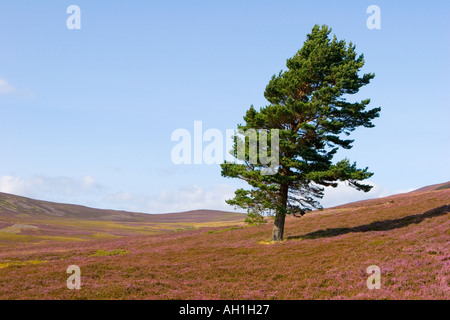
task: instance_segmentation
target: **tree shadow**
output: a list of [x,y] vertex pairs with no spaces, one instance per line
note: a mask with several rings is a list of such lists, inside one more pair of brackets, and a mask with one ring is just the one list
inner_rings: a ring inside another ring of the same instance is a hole
[[397,219],[378,221],[369,224],[347,228],[331,228],[319,230],[302,235],[290,236],[287,237],[288,240],[301,239],[303,240],[308,239],[314,239],[332,237],[350,233],[377,231],[387,231],[408,226],[412,224],[418,224],[427,218],[431,218],[441,216],[450,213],[450,205],[446,205],[432,209],[421,214],[412,215]]

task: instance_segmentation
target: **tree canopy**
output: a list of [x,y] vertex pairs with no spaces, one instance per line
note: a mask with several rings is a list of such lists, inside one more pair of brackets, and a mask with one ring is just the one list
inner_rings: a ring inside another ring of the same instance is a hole
[[[250,184],[251,190],[239,189],[227,203],[246,209],[253,215],[275,212],[274,230],[271,240],[278,241],[283,239],[285,216],[289,214],[300,216],[315,208],[320,208],[319,200],[324,196],[324,187],[336,187],[339,181],[345,181],[349,186],[365,192],[370,191],[371,186],[361,182],[373,175],[367,168],[361,169],[347,159],[333,163],[333,157],[340,148],[351,149],[354,141],[347,137],[358,127],[374,128],[372,120],[379,116],[381,108],[367,109],[370,99],[354,102],[347,101],[346,97],[355,94],[376,76],[372,73],[358,75],[365,62],[363,54],[357,55],[354,44],[330,36],[331,27],[315,25],[299,52],[286,61],[287,70],[280,72],[272,77],[267,86],[264,94],[269,104],[257,110],[251,105],[244,117],[245,122],[237,127],[244,132],[252,129],[268,131],[267,138],[271,139],[271,133],[276,128],[280,143],[276,146],[268,144],[265,148],[269,155],[278,154],[279,160],[275,174],[264,174],[262,170],[268,168],[269,164],[262,162],[259,156],[257,162],[251,162],[248,157],[239,162],[226,162],[222,164],[222,176],[241,179]],[[238,157],[238,140],[236,138],[232,154]]]

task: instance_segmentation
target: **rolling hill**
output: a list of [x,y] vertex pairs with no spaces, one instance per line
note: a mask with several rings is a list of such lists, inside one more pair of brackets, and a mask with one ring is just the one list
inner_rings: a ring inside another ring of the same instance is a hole
[[84,206],[56,203],[31,199],[10,194],[0,193],[0,246],[14,246],[20,244],[29,244],[60,241],[83,241],[92,239],[111,238],[134,235],[152,234],[210,226],[222,226],[233,225],[244,222],[244,214],[212,210],[199,210],[167,214],[149,214],[89,208]]
[[436,190],[440,190],[449,189],[450,187],[450,180],[449,182],[438,184],[436,184],[428,186],[412,191],[413,192],[417,193],[420,192],[426,192]]
[[[284,242],[270,243],[271,220],[265,225],[248,227],[241,225],[208,227],[150,235],[146,234],[84,241],[49,241],[28,245],[0,247],[0,296],[4,299],[304,299],[450,299],[450,189],[437,186],[423,191],[406,193],[388,197],[363,201],[309,213],[300,218],[287,217]],[[79,265],[82,275],[82,290],[69,290],[66,286],[67,277],[66,270],[69,265]],[[381,271],[381,289],[369,290],[366,284],[368,278],[367,267],[377,265]],[[36,232],[32,230],[22,230],[27,233]]]

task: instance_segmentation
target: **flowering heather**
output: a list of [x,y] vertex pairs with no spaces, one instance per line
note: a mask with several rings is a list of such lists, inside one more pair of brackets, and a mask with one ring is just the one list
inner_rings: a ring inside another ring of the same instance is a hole
[[[450,189],[439,190],[404,194],[361,202],[310,213],[301,218],[288,218],[286,224],[286,240],[280,243],[269,243],[271,223],[257,227],[232,228],[228,226],[210,227],[151,235],[122,236],[108,239],[92,239],[88,241],[53,241],[37,244],[23,243],[0,248],[0,298],[5,299],[450,299]],[[67,275],[66,270],[70,264],[81,267],[81,290],[69,290],[66,286]],[[365,284],[369,276],[365,271],[372,264],[381,268],[381,290],[369,290]],[[123,252],[127,254],[95,254],[99,253]]]

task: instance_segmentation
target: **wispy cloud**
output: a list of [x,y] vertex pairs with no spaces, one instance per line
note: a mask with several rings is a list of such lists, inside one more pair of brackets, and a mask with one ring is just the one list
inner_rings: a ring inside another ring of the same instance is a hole
[[29,195],[30,189],[30,183],[27,181],[19,177],[9,176],[1,176],[0,179],[0,192],[8,193],[12,194],[21,195]]
[[30,178],[24,178],[16,176],[0,176],[0,192],[8,193],[22,196],[35,198],[45,200],[70,202],[71,198],[75,199],[80,196],[85,196],[89,195],[98,196],[102,187],[90,176],[85,176],[80,178],[64,177],[55,177],[41,176]]
[[0,192],[8,193],[42,200],[78,204],[107,209],[112,209],[151,213],[166,213],[201,209],[234,210],[224,201],[233,197],[235,188],[229,185],[215,185],[205,188],[193,185],[181,187],[170,191],[162,190],[153,194],[138,194],[126,191],[120,192],[113,192],[102,186],[91,176],[85,176],[77,178],[69,177],[59,177],[39,176],[31,178],[5,175],[0,177]]
[[[221,184],[204,187],[193,185],[181,187],[171,190],[161,190],[156,193],[140,194],[127,191],[115,192],[101,185],[92,176],[85,176],[77,178],[69,177],[54,177],[42,176],[26,179],[19,176],[0,176],[0,192],[9,193],[44,200],[79,204],[101,208],[150,213],[166,213],[202,209],[210,209],[231,211],[235,209],[224,202],[234,197],[235,186]],[[326,188],[324,197],[320,202],[324,208],[330,207],[367,199],[384,197],[389,195],[412,191],[414,189],[400,190],[392,190],[371,182],[366,183],[373,185],[373,189],[368,193],[358,191],[342,183],[336,188]]]
[[334,188],[331,187],[325,188],[325,194],[324,198],[320,202],[324,208],[331,207],[357,201],[384,197],[395,194],[407,192],[415,190],[413,188],[405,190],[391,190],[380,185],[369,181],[364,183],[374,186],[370,192],[366,193],[357,190],[351,187],[345,185],[345,183],[340,183],[338,187]]
[[1,78],[0,79],[0,94],[6,94],[11,93],[15,91],[15,88],[11,85],[5,80]]
[[200,209],[211,209],[233,211],[232,207],[225,203],[225,200],[232,198],[234,195],[235,188],[229,185],[215,185],[205,188],[195,186],[185,186],[171,191],[161,190],[157,194],[149,195],[137,195],[126,192],[122,192],[108,196],[107,201],[125,210],[146,212],[149,213],[163,213],[184,211]]

